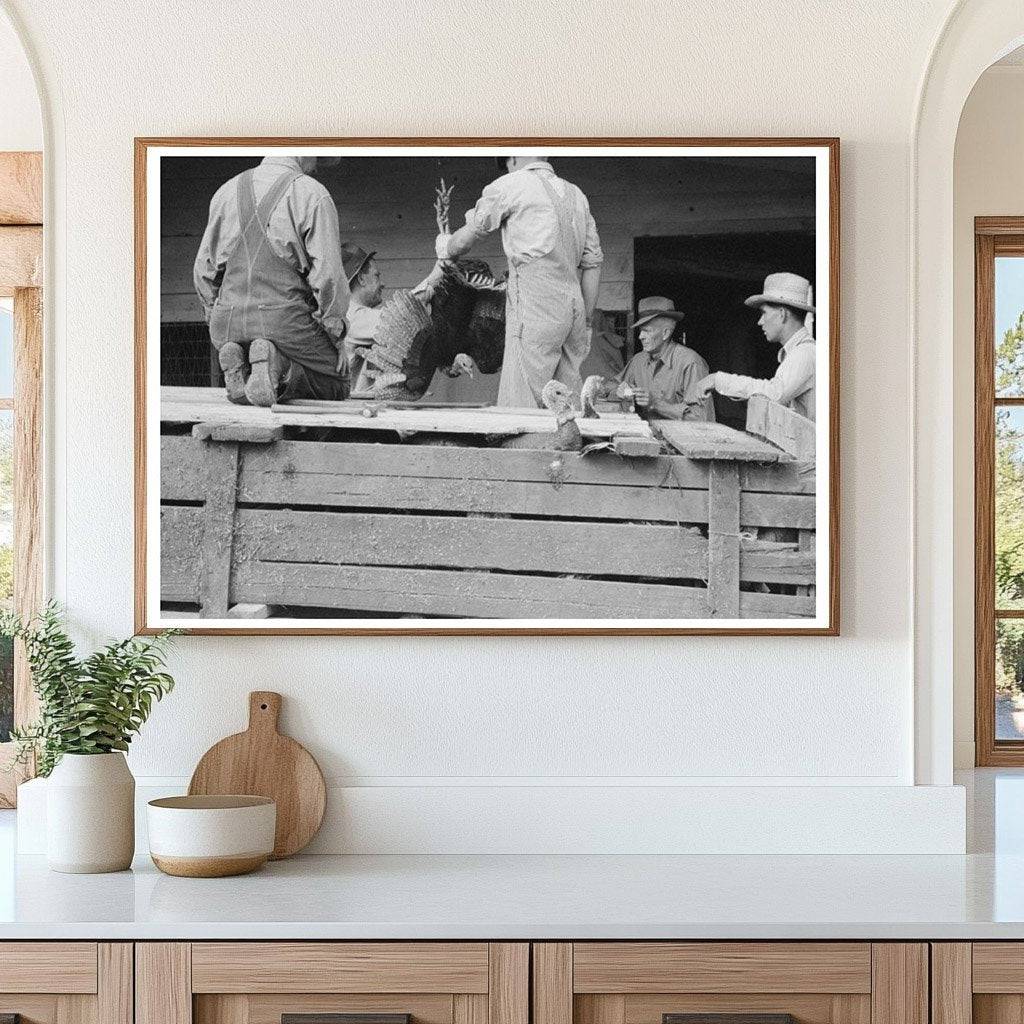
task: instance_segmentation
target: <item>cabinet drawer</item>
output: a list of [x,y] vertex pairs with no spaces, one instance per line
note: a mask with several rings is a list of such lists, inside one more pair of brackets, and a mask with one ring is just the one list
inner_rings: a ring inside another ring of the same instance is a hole
[[132,945],[126,943],[54,942],[0,942],[0,1018],[10,1015],[19,1018],[22,1024],[132,1024],[132,984],[133,966]]
[[579,943],[574,945],[574,991],[578,993],[657,993],[661,992],[758,993],[802,992],[807,993],[871,993],[871,944],[864,943]]
[[444,942],[204,942],[200,943],[141,943],[136,946],[137,1024],[282,1024],[282,1018],[299,1016],[299,1024],[315,1024],[326,1015],[364,1015],[361,1021],[342,1021],[338,1024],[392,1024],[385,1019],[377,1022],[365,1015],[407,1015],[409,1024],[529,1024],[529,944],[523,943]]
[[0,993],[52,993],[93,994],[97,992],[98,970],[97,943],[81,942],[0,942]]
[[591,942],[583,943],[538,943],[533,946],[533,994],[534,1024],[889,1024],[928,1024],[928,949],[923,943],[804,942]]
[[323,993],[487,993],[488,985],[489,952],[487,943],[195,943],[192,947],[192,988],[194,993]]

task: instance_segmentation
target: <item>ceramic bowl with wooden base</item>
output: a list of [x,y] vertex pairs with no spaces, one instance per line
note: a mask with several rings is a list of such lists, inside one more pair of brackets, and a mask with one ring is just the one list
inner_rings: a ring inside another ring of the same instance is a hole
[[275,848],[276,804],[270,798],[244,795],[197,795],[162,798],[150,801],[147,810],[150,852],[154,865],[167,874],[185,877],[223,877],[248,873],[262,866]]

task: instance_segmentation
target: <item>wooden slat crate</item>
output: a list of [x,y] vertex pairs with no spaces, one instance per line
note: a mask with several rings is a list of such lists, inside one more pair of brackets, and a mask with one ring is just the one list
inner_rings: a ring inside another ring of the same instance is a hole
[[585,455],[538,450],[379,443],[369,431],[354,441],[281,440],[253,443],[167,433],[161,439],[161,593],[163,602],[201,609],[203,616],[224,618],[236,604],[336,610],[338,618],[365,615],[584,619],[649,618],[665,619],[810,617],[815,613],[815,506],[813,465],[792,461],[771,464],[697,459],[677,455],[625,459],[607,451]]

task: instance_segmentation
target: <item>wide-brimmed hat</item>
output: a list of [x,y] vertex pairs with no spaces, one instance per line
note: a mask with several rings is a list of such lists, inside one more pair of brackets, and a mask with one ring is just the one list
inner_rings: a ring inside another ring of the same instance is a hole
[[745,301],[745,306],[756,307],[764,303],[788,306],[802,311],[814,313],[813,292],[810,282],[798,274],[786,272],[779,272],[768,275],[765,280],[762,294],[750,296]]
[[669,318],[679,321],[684,320],[685,314],[675,310],[674,304],[671,299],[660,296],[651,296],[639,300],[637,308],[638,317],[633,325],[633,329],[637,329],[652,320],[661,317]]
[[343,243],[341,247],[343,266],[349,285],[353,282],[356,277],[369,261],[376,255],[376,251],[368,252],[360,246],[349,243]]

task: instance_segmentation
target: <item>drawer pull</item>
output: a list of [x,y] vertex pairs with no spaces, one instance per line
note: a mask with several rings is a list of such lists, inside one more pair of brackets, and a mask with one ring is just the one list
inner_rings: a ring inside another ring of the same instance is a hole
[[792,1014],[784,1013],[663,1013],[662,1024],[798,1024]]
[[[281,1015],[281,1024],[411,1024],[412,1015],[407,1013],[286,1013]],[[0,1020],[0,1024],[8,1023]]]

